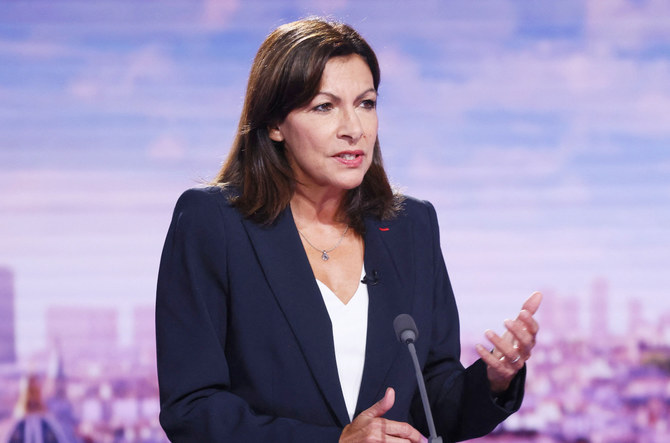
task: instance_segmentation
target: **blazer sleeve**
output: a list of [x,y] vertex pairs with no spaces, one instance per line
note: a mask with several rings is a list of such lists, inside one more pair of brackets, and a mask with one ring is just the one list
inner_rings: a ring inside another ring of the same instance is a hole
[[[448,441],[459,441],[478,437],[488,434],[500,423],[520,407],[523,396],[525,376],[525,366],[516,376],[507,392],[499,398],[493,398],[487,376],[485,363],[480,359],[465,369],[460,362],[460,341],[458,312],[449,278],[441,251],[437,218],[435,210],[431,204],[427,202],[433,240],[434,276],[433,311],[431,345],[424,369],[424,375],[438,434]],[[412,409],[417,412],[420,407],[417,403]]]
[[161,409],[160,422],[170,440],[177,442],[205,442],[216,441],[239,442],[259,441],[292,442],[337,441],[342,430],[336,427],[327,427],[301,422],[294,419],[256,414],[243,399],[230,392],[231,383],[225,351],[227,327],[227,297],[229,289],[226,277],[226,264],[229,259],[226,249],[226,235],[223,223],[221,195],[202,190],[185,191],[177,203],[162,254],[157,287],[156,311],[157,359]]

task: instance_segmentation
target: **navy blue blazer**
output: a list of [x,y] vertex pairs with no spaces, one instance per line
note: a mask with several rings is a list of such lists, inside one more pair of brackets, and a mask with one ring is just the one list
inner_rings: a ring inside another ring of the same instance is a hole
[[[336,442],[349,420],[338,377],[330,320],[288,207],[272,226],[262,226],[244,218],[228,201],[229,191],[213,188],[187,190],[178,200],[162,254],[158,281],[156,309],[157,353],[161,408],[160,421],[171,441],[282,442]],[[396,401],[384,417],[407,422],[428,435],[410,355],[397,340],[391,323],[399,313],[411,313],[420,331],[416,344],[438,432],[448,442],[485,435],[521,405],[525,370],[519,373],[505,399],[492,399],[484,365],[480,360],[465,370],[460,362],[459,324],[457,310],[440,247],[436,213],[431,204],[408,198],[400,215],[391,221],[366,218],[364,267],[367,275],[377,275],[377,284],[368,284],[369,302],[368,329],[363,376],[356,409],[356,415],[382,398],[387,387],[396,389]]]

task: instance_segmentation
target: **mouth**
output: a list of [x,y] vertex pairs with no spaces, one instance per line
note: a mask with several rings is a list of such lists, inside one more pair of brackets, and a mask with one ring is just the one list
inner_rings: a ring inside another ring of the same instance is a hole
[[347,168],[358,168],[363,164],[364,154],[363,150],[356,150],[354,151],[343,151],[336,154],[332,157],[336,160],[342,165]]
[[345,161],[352,161],[357,159],[358,158],[364,156],[363,151],[358,150],[356,151],[344,151],[337,154],[334,156]]

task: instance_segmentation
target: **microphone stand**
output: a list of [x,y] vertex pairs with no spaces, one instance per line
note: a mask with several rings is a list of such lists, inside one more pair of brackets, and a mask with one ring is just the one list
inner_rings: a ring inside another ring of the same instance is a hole
[[397,337],[400,342],[406,344],[411,355],[414,367],[421,398],[430,434],[429,443],[442,443],[442,438],[437,436],[431,410],[426,391],[425,383],[417,355],[414,343],[418,336],[418,330],[412,317],[408,314],[400,314],[394,319],[393,326]]
[[436,435],[436,431],[432,414],[427,395],[426,389],[415,348],[413,340],[407,340],[407,345],[413,361],[421,398],[426,415],[430,436],[428,440],[431,443],[443,443],[442,438]]

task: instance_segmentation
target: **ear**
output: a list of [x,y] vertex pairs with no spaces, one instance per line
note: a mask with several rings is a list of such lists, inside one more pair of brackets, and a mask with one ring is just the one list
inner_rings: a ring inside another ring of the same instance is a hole
[[275,126],[268,126],[268,134],[270,139],[276,142],[283,142],[284,138],[278,125],[273,125]]

